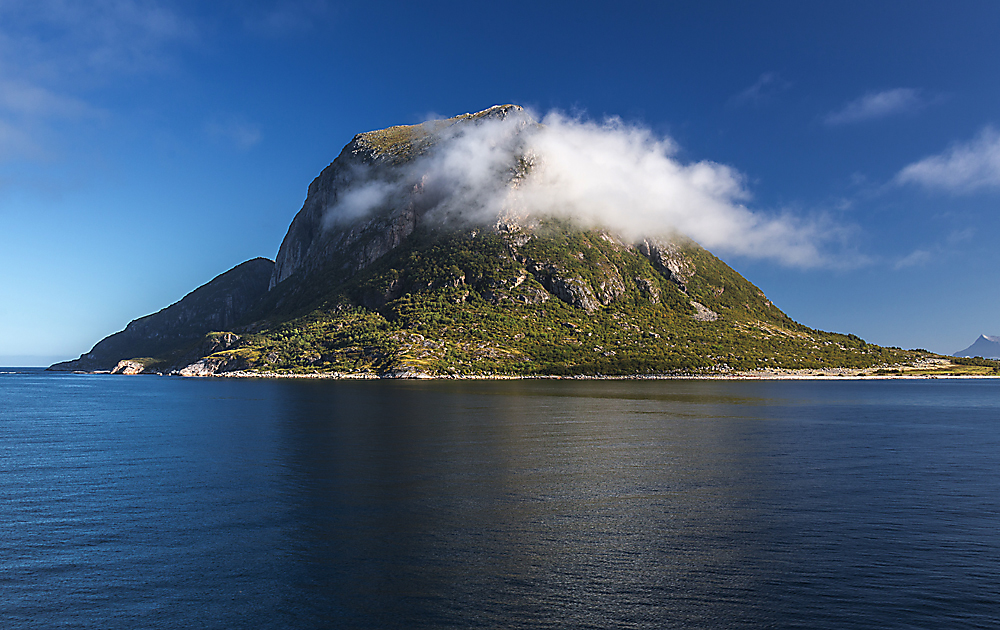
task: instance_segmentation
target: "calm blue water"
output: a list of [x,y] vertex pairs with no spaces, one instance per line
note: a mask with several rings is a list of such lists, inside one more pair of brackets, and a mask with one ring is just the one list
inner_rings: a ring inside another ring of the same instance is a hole
[[298,382],[47,374],[0,373],[0,624],[2,628],[835,628],[995,628],[1000,626],[1000,381],[752,382]]

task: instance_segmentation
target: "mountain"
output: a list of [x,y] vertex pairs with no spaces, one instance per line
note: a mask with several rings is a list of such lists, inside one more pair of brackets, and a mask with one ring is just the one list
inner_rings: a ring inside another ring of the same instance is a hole
[[991,336],[981,335],[972,345],[965,349],[954,354],[957,357],[980,357],[985,358],[1000,359],[1000,336]]
[[[337,259],[343,273],[358,271],[401,244],[416,227],[418,220],[431,209],[433,193],[424,190],[421,174],[406,181],[408,165],[430,151],[444,136],[458,128],[485,122],[500,122],[526,115],[519,106],[504,105],[442,121],[418,125],[400,126],[359,134],[343,149],[338,157],[310,185],[304,206],[294,218],[280,246],[270,284],[271,289],[294,274],[313,274]],[[377,212],[354,221],[331,222],[330,210],[359,188],[367,190],[380,183],[386,184],[397,183],[396,195],[387,198]],[[533,123],[525,118],[524,125]]]
[[121,331],[102,340],[89,352],[77,359],[55,364],[48,369],[59,371],[97,371],[112,370],[123,360],[128,359],[157,357],[200,342],[211,331],[224,331],[236,325],[266,292],[274,263],[266,258],[255,258],[233,268],[193,291],[177,302],[155,313],[132,321]]
[[547,165],[524,141],[540,125],[518,106],[503,105],[445,120],[358,134],[309,186],[305,203],[289,227],[266,281],[261,279],[269,266],[258,262],[252,291],[227,320],[192,313],[184,335],[170,334],[172,318],[160,316],[216,283],[210,283],[164,311],[130,324],[121,340],[109,337],[76,362],[60,363],[62,369],[116,366],[118,370],[206,375],[231,372],[328,373],[363,376],[634,374],[678,372],[722,372],[766,368],[874,367],[912,360],[915,353],[870,345],[855,336],[816,331],[793,321],[768,300],[763,292],[701,246],[681,234],[624,234],[566,212],[539,213],[525,207],[523,191]]

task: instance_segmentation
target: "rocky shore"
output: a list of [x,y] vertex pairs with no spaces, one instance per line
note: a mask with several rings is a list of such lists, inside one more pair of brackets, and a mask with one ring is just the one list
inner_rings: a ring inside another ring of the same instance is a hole
[[[566,375],[447,374],[436,375],[412,369],[380,374],[373,372],[329,372],[295,373],[241,370],[237,371],[217,372],[186,369],[158,375],[191,377],[309,379],[364,380],[396,379],[403,380],[882,380],[969,379],[998,379],[1000,375],[995,373],[962,373],[963,366],[957,365],[945,358],[930,358],[925,360],[890,368],[767,369],[751,371],[720,372],[711,374],[684,373],[616,376],[600,375]],[[124,360],[112,374],[139,374]]]

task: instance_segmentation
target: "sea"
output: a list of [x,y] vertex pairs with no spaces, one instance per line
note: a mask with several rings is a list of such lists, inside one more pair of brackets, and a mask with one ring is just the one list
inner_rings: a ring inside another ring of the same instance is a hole
[[994,629],[1000,627],[1000,380],[756,381],[678,380],[363,381],[287,379],[214,379],[49,373],[36,369],[3,368],[0,384],[0,629],[29,629],[611,628]]

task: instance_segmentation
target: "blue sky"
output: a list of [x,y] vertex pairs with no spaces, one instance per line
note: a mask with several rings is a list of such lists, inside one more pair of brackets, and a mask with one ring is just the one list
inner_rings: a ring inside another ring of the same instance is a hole
[[44,364],[77,356],[136,317],[156,311],[225,270],[256,255],[272,258],[311,181],[357,132],[513,103],[595,120],[614,115],[675,142],[681,162],[713,161],[736,170],[749,196],[741,202],[756,213],[826,226],[835,244],[822,264],[795,266],[765,258],[721,254],[794,319],[816,328],[857,334],[874,343],[950,353],[969,345],[980,333],[1000,334],[1000,80],[1000,4],[984,2],[777,2],[621,3],[545,2],[534,5],[452,2],[173,2],[152,0],[0,1],[0,266],[0,364]]

